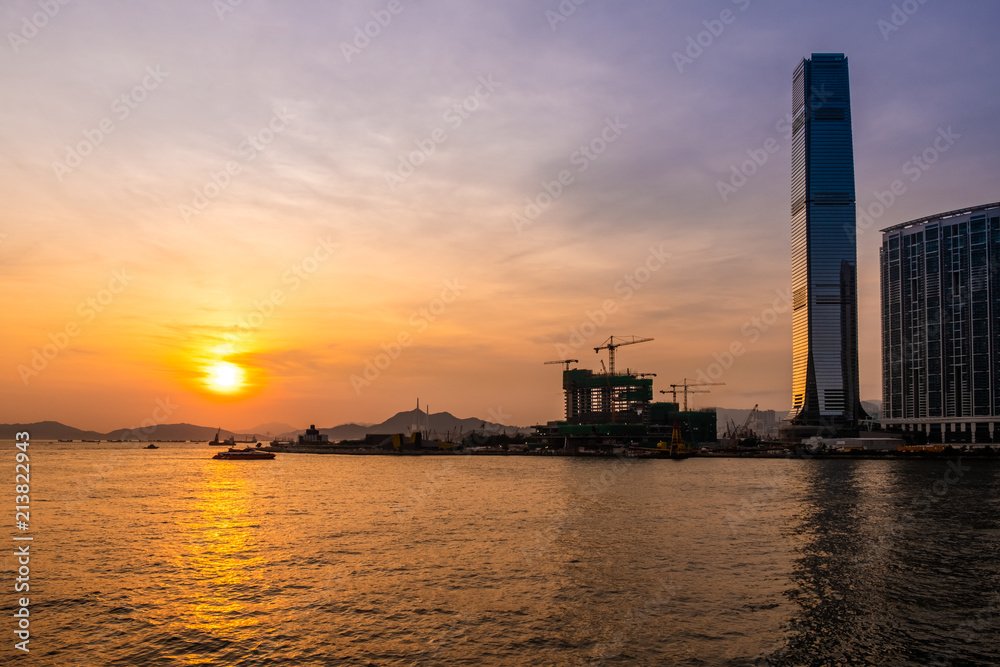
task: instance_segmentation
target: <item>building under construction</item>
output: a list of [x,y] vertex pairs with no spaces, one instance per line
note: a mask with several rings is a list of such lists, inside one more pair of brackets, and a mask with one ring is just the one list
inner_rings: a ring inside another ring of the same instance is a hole
[[[684,442],[694,445],[717,441],[715,410],[682,411],[677,402],[654,402],[652,373],[615,372],[615,349],[620,346],[648,341],[652,339],[626,339],[611,337],[605,344],[594,351],[609,349],[609,364],[604,372],[568,368],[575,360],[562,360],[548,363],[563,363],[566,367],[563,373],[563,388],[565,404],[565,418],[561,421],[551,421],[544,425],[536,425],[532,443],[536,447],[571,450],[610,451],[617,447],[630,446],[655,447],[658,442],[669,442],[675,424],[679,424]],[[677,387],[683,386],[685,394],[696,385],[685,381],[685,385],[672,385],[676,397]]]

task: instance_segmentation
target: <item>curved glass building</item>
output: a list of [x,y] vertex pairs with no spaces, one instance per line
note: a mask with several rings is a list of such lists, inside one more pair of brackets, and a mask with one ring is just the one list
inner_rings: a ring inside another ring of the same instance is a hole
[[883,407],[882,424],[926,433],[931,442],[989,443],[1000,440],[995,424],[1000,421],[1000,202],[930,216],[884,229],[880,255],[882,318]]
[[848,60],[843,54],[814,54],[800,63],[793,76],[793,116],[791,217],[793,285],[793,405],[788,417],[792,426],[817,427],[816,432],[852,428],[865,416],[859,397],[856,264],[856,230],[854,169]]

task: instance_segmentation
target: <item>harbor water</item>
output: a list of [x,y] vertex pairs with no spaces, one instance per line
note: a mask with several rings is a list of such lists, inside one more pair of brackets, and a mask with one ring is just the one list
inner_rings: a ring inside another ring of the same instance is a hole
[[[517,456],[335,456],[279,454],[275,461],[217,461],[206,445],[162,443],[157,451],[126,443],[31,443],[30,593],[16,594],[5,584],[3,664],[49,665],[994,665],[1000,656],[1000,462],[759,459],[628,460]],[[30,654],[15,650],[13,610],[19,594],[30,597]],[[12,581],[18,568],[11,547],[4,549],[4,570]],[[13,493],[14,442],[3,445]]]

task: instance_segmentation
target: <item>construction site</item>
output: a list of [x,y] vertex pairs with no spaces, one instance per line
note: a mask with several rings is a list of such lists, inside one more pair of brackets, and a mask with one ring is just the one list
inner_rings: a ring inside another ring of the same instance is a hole
[[[655,447],[658,443],[670,441],[676,425],[688,447],[717,442],[716,414],[714,409],[688,410],[688,394],[709,392],[708,386],[723,384],[684,380],[659,393],[672,395],[673,401],[654,401],[653,378],[655,373],[635,372],[627,367],[623,373],[616,369],[616,352],[619,347],[648,342],[653,338],[623,337],[610,336],[601,346],[593,348],[597,354],[607,349],[608,364],[601,360],[602,372],[571,367],[580,360],[566,359],[544,362],[563,365],[562,380],[565,408],[564,419],[534,426],[535,433],[528,444],[533,449],[544,448],[570,454],[612,454],[623,447]],[[678,394],[682,395],[683,405],[678,402]]]

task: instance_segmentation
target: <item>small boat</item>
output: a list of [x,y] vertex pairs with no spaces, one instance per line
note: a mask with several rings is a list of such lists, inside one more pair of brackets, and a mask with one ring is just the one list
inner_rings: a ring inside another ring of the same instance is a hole
[[231,436],[225,440],[220,440],[220,435],[221,429],[217,429],[217,432],[213,440],[208,442],[208,445],[213,446],[225,446],[232,447],[236,445],[234,436]]
[[156,449],[160,448],[156,445],[151,443],[144,448],[145,449]]
[[212,457],[213,459],[230,460],[252,460],[256,459],[267,460],[275,459],[275,453],[257,450],[246,447],[243,449],[238,449],[230,447],[228,451],[218,453]]

